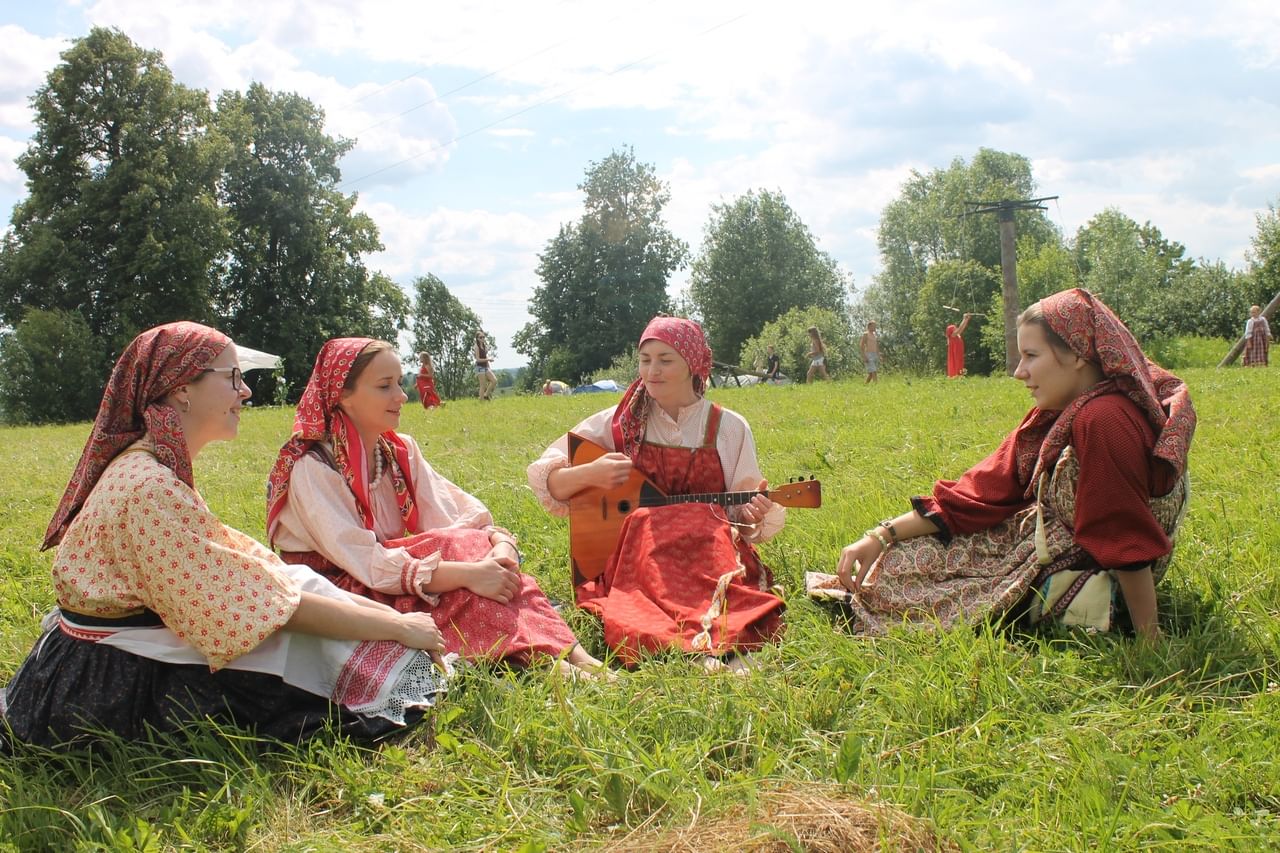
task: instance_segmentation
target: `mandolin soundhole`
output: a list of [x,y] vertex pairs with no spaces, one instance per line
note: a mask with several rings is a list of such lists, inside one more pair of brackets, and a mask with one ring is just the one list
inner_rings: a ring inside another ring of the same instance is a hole
[[631,509],[631,502],[628,500],[623,500],[618,502],[618,509],[619,513],[624,515],[628,513]]

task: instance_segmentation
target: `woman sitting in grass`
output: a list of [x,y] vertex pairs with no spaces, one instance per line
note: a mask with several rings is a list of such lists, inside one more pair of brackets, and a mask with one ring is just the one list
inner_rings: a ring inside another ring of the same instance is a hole
[[598,671],[603,665],[586,651],[531,577],[518,569],[520,558],[512,533],[495,525],[485,505],[433,470],[412,437],[396,432],[406,397],[400,386],[401,363],[391,344],[366,338],[338,338],[324,344],[297,408],[293,437],[283,446],[269,480],[267,534],[286,559],[311,566],[342,589],[383,602],[402,612],[430,612],[443,632],[445,649],[471,659],[505,660],[524,666],[535,657],[561,658],[558,668],[571,675]]
[[423,650],[440,650],[443,638],[430,618],[351,598],[303,567],[287,566],[261,544],[217,521],[195,489],[191,463],[208,443],[236,437],[242,405],[251,394],[241,380],[236,349],[224,334],[194,323],[178,322],[144,331],[125,349],[114,368],[85,450],[45,535],[44,548],[58,546],[52,569],[59,607],[45,621],[45,632],[0,698],[0,710],[18,740],[41,745],[60,744],[104,730],[132,740],[207,718],[254,728],[259,735],[286,740],[309,736],[333,718],[346,734],[369,738],[383,736],[418,718],[443,689],[443,679]]
[[1106,305],[1084,290],[1072,289],[1047,298],[1027,309],[1018,320],[1019,365],[1014,375],[1029,388],[1036,405],[993,454],[955,481],[939,480],[931,497],[912,498],[913,511],[882,523],[843,550],[838,565],[839,580],[852,592],[857,631],[876,634],[901,623],[950,625],[1028,608],[1031,621],[1047,616],[1104,629],[1110,628],[1115,580],[1136,632],[1150,639],[1159,635],[1155,586],[1172,551],[1172,537],[1185,507],[1187,454],[1197,420],[1184,382],[1146,359],[1131,333]]
[[[577,604],[602,618],[606,643],[626,662],[635,663],[643,652],[669,648],[701,653],[706,668],[745,671],[748,663],[735,653],[752,650],[780,635],[783,601],[771,591],[772,578],[751,544],[772,537],[784,526],[784,509],[760,494],[730,512],[708,502],[639,508],[629,513],[603,575],[576,583]],[[560,437],[528,470],[528,482],[548,511],[565,516],[569,499],[586,489],[614,489],[626,483],[635,467],[668,495],[764,489],[750,428],[743,418],[703,397],[712,359],[700,325],[688,320],[659,316],[651,321],[639,340],[639,374],[619,403],[584,420],[572,431],[611,451],[589,463],[570,467],[567,436]]]

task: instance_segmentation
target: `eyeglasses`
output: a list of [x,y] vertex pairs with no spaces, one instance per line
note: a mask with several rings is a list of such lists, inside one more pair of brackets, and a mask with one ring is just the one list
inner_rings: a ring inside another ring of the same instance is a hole
[[241,369],[237,366],[231,367],[207,368],[202,371],[202,374],[222,372],[230,372],[232,390],[240,391],[242,385],[242,376]]

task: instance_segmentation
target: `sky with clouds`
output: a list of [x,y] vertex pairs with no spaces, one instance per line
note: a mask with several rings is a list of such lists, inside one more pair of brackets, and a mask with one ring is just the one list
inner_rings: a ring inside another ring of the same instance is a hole
[[[523,363],[509,340],[526,321],[539,250],[581,211],[580,183],[587,165],[628,144],[670,184],[669,225],[697,252],[711,206],[758,187],[782,191],[828,253],[864,288],[879,269],[875,235],[880,212],[913,168],[927,172],[987,146],[1029,157],[1042,195],[1060,195],[1047,214],[1069,234],[1106,206],[1155,225],[1194,255],[1242,266],[1258,213],[1280,198],[1280,7],[1272,0],[1204,2],[1045,2],[1014,4],[773,2],[561,0],[428,3],[397,0],[59,0],[0,0],[0,208],[7,214],[26,191],[15,162],[33,131],[28,100],[70,43],[96,25],[118,27],[142,47],[160,50],[180,83],[217,93],[259,81],[273,89],[298,92],[326,109],[328,131],[358,141],[343,163],[344,185],[379,225],[385,249],[369,262],[404,285],[428,271],[440,276],[498,338],[498,367]],[[673,277],[673,293],[688,281],[685,269]]]

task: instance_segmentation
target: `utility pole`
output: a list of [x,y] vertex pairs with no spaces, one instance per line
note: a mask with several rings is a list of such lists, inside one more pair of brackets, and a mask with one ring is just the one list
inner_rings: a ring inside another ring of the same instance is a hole
[[999,222],[1003,295],[1004,334],[1006,347],[1006,370],[1009,375],[1013,374],[1019,361],[1016,334],[1016,321],[1020,310],[1017,285],[1016,266],[1016,240],[1014,212],[1021,210],[1047,210],[1041,202],[1057,199],[1057,196],[1024,200],[974,201],[963,202],[971,208],[961,215],[966,216],[987,213],[995,213]]

